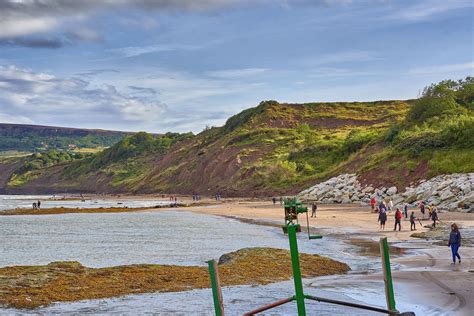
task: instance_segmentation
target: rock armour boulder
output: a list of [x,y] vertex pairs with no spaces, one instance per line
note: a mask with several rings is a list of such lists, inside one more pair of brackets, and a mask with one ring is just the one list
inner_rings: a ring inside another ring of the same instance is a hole
[[366,186],[362,186],[358,180],[356,174],[342,174],[326,181],[315,185],[301,192],[298,196],[306,200],[315,201],[323,204],[336,203],[359,203],[362,205],[369,205],[371,198],[375,198],[379,201],[384,198],[387,201],[392,200],[395,207],[401,207],[407,203],[411,207],[416,207],[419,201],[422,200],[427,204],[436,206],[440,211],[451,211],[474,212],[474,173],[466,173],[464,174],[456,174],[442,175],[426,180],[421,180],[415,185],[407,187],[402,193],[396,186],[376,188],[370,185]]

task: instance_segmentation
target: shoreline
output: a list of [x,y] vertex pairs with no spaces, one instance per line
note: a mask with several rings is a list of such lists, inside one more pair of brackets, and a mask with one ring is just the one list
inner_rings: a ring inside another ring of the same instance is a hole
[[[402,232],[391,230],[394,220],[391,212],[385,231],[379,231],[376,214],[370,212],[368,207],[362,207],[351,205],[319,205],[316,218],[310,218],[310,229],[318,233],[343,239],[351,243],[353,238],[369,241],[366,246],[369,252],[365,254],[378,256],[377,249],[379,237],[388,237],[391,252],[398,252],[394,248],[401,247],[400,256],[391,257],[391,264],[399,266],[392,273],[395,291],[395,295],[403,296],[412,300],[422,309],[428,305],[434,313],[450,314],[471,316],[474,305],[474,247],[461,247],[460,252],[463,258],[462,264],[450,265],[451,257],[450,249],[445,245],[436,245],[435,241],[410,236],[416,232],[408,230],[409,221],[402,220]],[[235,206],[196,208],[190,211],[202,214],[229,217],[249,223],[258,225],[279,226],[283,224],[283,211],[280,205],[274,206],[267,202],[261,202],[253,205],[245,203]],[[381,272],[359,275],[351,275],[350,277],[329,281],[332,287],[339,282],[344,286],[357,287],[363,286],[368,280],[384,280]],[[474,229],[474,214],[470,213],[448,212],[439,214],[444,222],[456,222],[469,229]],[[425,227],[420,228],[417,221],[417,233],[427,233],[431,230]],[[306,219],[301,218],[302,230],[301,234],[305,234]],[[351,298],[367,303],[366,298],[355,295]],[[424,220],[422,226],[431,225],[431,221]],[[360,242],[354,241],[356,245],[364,247],[364,241]],[[385,300],[376,305],[385,306]],[[369,254],[371,247],[374,251]],[[406,254],[407,249],[412,253]],[[419,211],[414,211],[418,215]]]
[[[460,315],[469,315],[470,310],[474,309],[474,294],[470,288],[470,284],[474,284],[474,272],[474,248],[463,246],[460,251],[463,258],[462,265],[449,266],[450,250],[445,246],[437,246],[433,242],[422,239],[410,237],[413,232],[409,230],[409,222],[402,219],[402,232],[390,230],[393,223],[393,212],[389,213],[386,231],[378,230],[377,214],[371,213],[368,207],[364,207],[353,205],[320,205],[315,218],[309,218],[311,230],[324,236],[333,237],[363,248],[361,256],[378,256],[377,249],[378,239],[385,236],[389,238],[390,248],[401,248],[394,252],[399,255],[392,258],[391,262],[397,267],[393,272],[395,294],[409,292],[421,306],[433,306],[446,313]],[[281,205],[272,205],[269,201],[228,200],[204,205],[193,205],[175,208],[126,209],[121,211],[143,212],[158,212],[163,211],[186,212],[223,217],[241,221],[250,224],[277,227],[283,225],[283,210]],[[379,271],[359,274],[352,274],[335,282],[356,287],[362,287],[365,282],[372,279],[381,281],[382,277]],[[474,214],[454,213],[440,213],[440,218],[446,222],[456,221],[466,227],[474,228]],[[301,216],[300,221],[303,227],[301,235],[304,239],[306,219]],[[420,228],[417,221],[417,233],[429,232],[428,228]],[[363,298],[352,297],[366,303]],[[378,302],[377,305],[384,306],[385,302]],[[430,224],[430,221],[423,221],[423,225]],[[403,251],[410,250],[408,254]]]

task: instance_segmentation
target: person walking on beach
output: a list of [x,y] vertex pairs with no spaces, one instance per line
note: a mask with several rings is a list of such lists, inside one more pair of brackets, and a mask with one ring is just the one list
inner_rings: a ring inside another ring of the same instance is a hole
[[456,264],[456,256],[458,259],[460,265],[461,262],[461,258],[458,252],[459,248],[461,245],[461,235],[458,227],[454,222],[451,226],[451,230],[448,245],[448,247],[451,247],[453,263],[451,264]]
[[404,207],[404,211],[403,211],[405,219],[408,217],[408,204],[405,204]]
[[395,232],[398,224],[399,230],[400,232],[401,228],[401,224],[402,214],[399,208],[397,208],[395,214],[395,223],[394,230]]
[[376,201],[375,197],[371,197],[373,198],[370,200],[371,209],[373,213],[375,211]]
[[437,210],[435,207],[433,207],[431,215],[431,218],[433,222],[433,228],[437,227],[436,226],[436,221],[438,221],[438,217]]
[[317,206],[316,202],[313,202],[312,205],[312,213],[311,217],[316,217],[317,207]]
[[37,210],[37,206],[36,202],[33,202],[32,206],[34,211],[36,208]]
[[272,199],[273,203],[274,207],[276,203],[276,197],[273,197]]
[[387,215],[386,212],[385,212],[381,210],[379,214],[378,221],[380,222],[380,226],[379,230],[384,230],[385,228],[385,224],[387,219]]
[[425,218],[425,204],[422,202],[420,202],[420,210],[422,214],[423,218],[424,221]]
[[415,223],[416,218],[414,213],[412,210],[410,217],[411,231],[416,230],[416,221]]
[[393,202],[391,198],[388,203],[388,209],[390,213],[393,209]]
[[37,202],[37,209],[40,209],[41,205],[41,201],[39,199]]

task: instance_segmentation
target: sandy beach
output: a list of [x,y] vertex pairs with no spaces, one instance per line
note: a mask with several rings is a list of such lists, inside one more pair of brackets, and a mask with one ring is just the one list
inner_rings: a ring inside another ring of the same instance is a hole
[[[473,315],[474,305],[474,247],[461,247],[462,264],[451,265],[451,252],[447,246],[438,246],[424,240],[410,237],[413,232],[410,228],[409,220],[402,220],[402,231],[393,231],[393,212],[389,214],[385,231],[380,231],[377,221],[377,214],[370,213],[369,207],[364,207],[352,205],[319,205],[316,218],[309,218],[311,228],[322,234],[341,235],[360,243],[360,240],[374,241],[372,247],[374,252],[378,251],[378,239],[385,236],[393,247],[400,247],[401,251],[411,252],[409,254],[392,259],[392,264],[396,264],[397,268],[393,273],[395,294],[400,293],[411,296],[414,304],[421,305],[427,304],[436,307],[432,314],[461,315]],[[273,206],[271,202],[233,201],[219,205],[191,208],[193,212],[223,216],[230,216],[246,221],[274,224],[283,223],[283,208],[278,204]],[[442,222],[455,222],[471,230],[474,226],[474,213],[442,213],[438,215]],[[351,278],[351,282],[358,284],[371,280],[382,280],[382,275],[378,273]],[[306,227],[306,218],[303,213],[300,217],[301,226]],[[428,228],[421,227],[417,220],[417,232],[429,231]],[[431,221],[421,221],[423,226],[430,225]],[[418,210],[413,210],[417,216],[422,217]],[[336,281],[332,280],[330,284],[335,285]],[[383,306],[386,302],[377,302]]]

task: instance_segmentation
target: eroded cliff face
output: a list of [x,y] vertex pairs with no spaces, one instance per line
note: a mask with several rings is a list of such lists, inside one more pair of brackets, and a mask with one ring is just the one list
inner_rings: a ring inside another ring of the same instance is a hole
[[[89,192],[100,193],[173,193],[211,195],[218,193],[228,196],[259,196],[297,193],[309,185],[354,168],[352,153],[377,146],[379,139],[393,123],[403,119],[410,106],[410,101],[392,101],[337,103],[281,104],[274,101],[265,101],[255,108],[248,109],[230,118],[223,127],[207,129],[198,135],[181,139],[165,150],[142,150],[134,154],[133,147],[117,144],[89,159],[65,163],[37,170],[22,183],[3,183],[3,190],[8,192],[27,193]],[[136,148],[142,148],[141,144],[135,142]],[[142,135],[144,140],[150,138]]]

